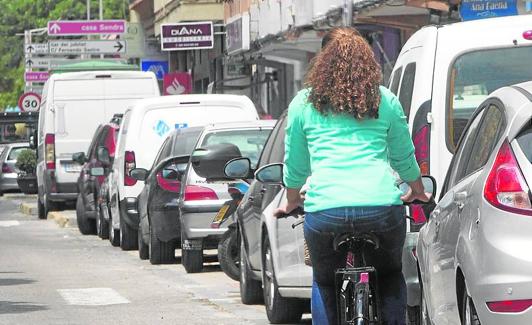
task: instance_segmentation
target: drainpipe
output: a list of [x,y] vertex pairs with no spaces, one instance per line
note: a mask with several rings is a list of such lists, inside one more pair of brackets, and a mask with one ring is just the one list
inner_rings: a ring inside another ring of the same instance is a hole
[[353,22],[353,0],[344,0],[344,26],[351,26]]

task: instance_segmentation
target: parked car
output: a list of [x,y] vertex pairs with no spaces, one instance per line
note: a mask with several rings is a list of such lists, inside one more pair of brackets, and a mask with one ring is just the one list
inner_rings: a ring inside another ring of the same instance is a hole
[[17,182],[17,175],[19,171],[16,165],[17,158],[20,153],[26,149],[30,149],[27,143],[12,143],[3,145],[4,149],[0,155],[0,161],[2,165],[0,177],[0,195],[8,191],[19,191],[19,186]]
[[120,247],[124,250],[138,249],[138,238],[139,216],[137,204],[138,196],[144,186],[128,174],[134,168],[151,168],[158,150],[170,132],[174,129],[201,126],[211,123],[237,121],[251,121],[259,119],[254,105],[247,96],[209,94],[211,95],[188,95],[166,96],[139,101],[133,108],[127,110],[124,115],[119,135],[117,152],[110,176],[108,178],[108,201],[103,204],[109,210],[103,213],[109,216],[110,231],[113,238],[119,233]]
[[[217,228],[210,227],[213,219],[226,201],[231,200],[227,183],[209,182],[195,172],[194,168],[188,168],[183,179],[183,186],[181,190],[181,200],[179,200],[179,213],[181,225],[181,234],[175,234],[176,237],[181,239],[182,257],[182,264],[188,273],[198,272],[202,270],[204,261],[203,252],[204,248],[217,248],[221,236],[228,230],[227,225]],[[245,157],[251,160],[252,166],[256,165],[265,143],[275,123],[275,120],[260,120],[251,122],[225,123],[206,126],[202,132],[191,158],[191,165],[197,163],[194,157],[209,155],[209,151],[213,151],[213,155],[220,154],[226,157],[234,153],[236,157]]]
[[449,168],[442,191],[443,195],[426,225],[420,230],[417,252],[423,288],[424,324],[532,324],[532,280],[529,273],[532,268],[532,257],[530,233],[532,229],[530,218],[532,211],[530,187],[532,183],[532,81],[494,91],[478,108],[465,129]]
[[[442,184],[462,131],[477,106],[487,98],[488,94],[501,87],[529,80],[532,73],[528,58],[532,57],[532,43],[530,17],[525,15],[486,19],[442,25],[428,26],[420,29],[409,38],[398,57],[391,75],[389,87],[398,97],[408,118],[414,144],[416,148],[416,157],[423,173],[433,175],[438,183]],[[413,217],[424,219],[416,213]]]
[[[236,211],[237,224],[240,237],[240,291],[241,299],[244,304],[253,304],[264,301],[268,318],[273,323],[296,322],[308,308],[308,301],[311,297],[312,269],[305,264],[303,227],[292,229],[294,218],[275,218],[272,213],[284,202],[284,190],[282,186],[253,180]],[[284,142],[286,123],[286,112],[280,118],[265,145],[257,165],[253,166],[246,163],[246,157],[230,161],[225,167],[226,171],[234,167],[233,164],[238,164],[239,169],[243,170],[246,177],[239,176],[234,178],[252,179],[256,169],[270,164],[284,162]],[[419,285],[415,253],[417,234],[408,230],[403,250],[403,272],[407,283],[408,299],[408,320],[415,325],[419,318]],[[220,178],[224,168],[224,162],[213,168],[212,179]],[[264,269],[265,265],[269,265],[270,269]]]
[[87,152],[80,152],[73,154],[72,160],[82,165],[82,168],[77,182],[79,195],[76,204],[76,212],[78,228],[82,234],[96,234],[103,239],[107,239],[109,234],[108,225],[100,213],[99,196],[101,186],[109,172],[115,155],[115,151],[119,126],[119,117],[115,116],[109,123],[100,125],[97,129]]
[[53,74],[45,84],[43,91],[42,102],[39,114],[38,131],[33,145],[37,147],[38,155],[37,171],[38,187],[38,209],[39,217],[46,217],[48,211],[55,208],[62,203],[77,200],[78,194],[77,178],[81,170],[81,164],[72,160],[72,154],[81,151],[87,151],[93,134],[98,125],[110,119],[114,114],[123,112],[141,98],[154,97],[160,95],[157,79],[152,72],[128,71],[90,71]]
[[[139,258],[144,259],[149,259],[152,264],[170,263],[175,261],[175,251],[181,231],[180,226],[178,208],[178,203],[182,177],[188,164],[190,156],[197,142],[203,128],[198,127],[173,130],[161,147],[150,170],[146,170],[139,180],[145,183],[143,188],[138,197],[139,221],[138,241],[139,245]],[[184,156],[183,162],[179,164],[173,163],[168,163],[162,168],[157,168],[161,163],[165,162],[170,158]]]

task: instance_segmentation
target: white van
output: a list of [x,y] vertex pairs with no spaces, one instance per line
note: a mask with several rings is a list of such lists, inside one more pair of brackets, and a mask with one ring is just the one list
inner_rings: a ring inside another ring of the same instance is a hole
[[118,137],[118,143],[108,186],[108,203],[110,240],[114,245],[118,243],[118,234],[120,247],[125,250],[138,249],[138,233],[139,217],[137,207],[137,198],[145,185],[129,176],[129,172],[135,168],[144,168],[149,170],[158,151],[164,140],[173,129],[200,126],[219,122],[250,121],[259,119],[255,106],[247,96],[209,94],[207,95],[188,95],[166,96],[139,101],[133,108],[127,110],[124,115]]
[[423,173],[433,175],[436,179],[440,189],[443,185],[446,173],[461,134],[474,110],[487,98],[488,94],[501,87],[532,79],[532,16],[524,15],[457,23],[441,26],[429,26],[417,31],[405,44],[397,60],[390,79],[389,87],[398,96],[408,118],[416,151],[416,157]]
[[98,125],[108,121],[117,113],[122,113],[140,99],[149,97],[160,96],[157,80],[153,72],[125,71],[92,71],[90,72],[75,72],[52,75],[44,86],[38,126],[37,147],[38,156],[37,169],[39,218],[46,218],[47,212],[55,207],[56,203],[76,200],[78,193],[76,181],[82,167],[72,160],[72,154],[81,151],[87,151],[89,144]]

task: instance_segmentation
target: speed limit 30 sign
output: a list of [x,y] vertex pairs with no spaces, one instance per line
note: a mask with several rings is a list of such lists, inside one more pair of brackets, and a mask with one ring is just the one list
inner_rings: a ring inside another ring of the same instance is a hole
[[41,98],[39,94],[32,92],[27,92],[22,95],[19,99],[18,104],[19,108],[23,111],[31,112],[35,112],[39,110],[40,105],[41,101]]

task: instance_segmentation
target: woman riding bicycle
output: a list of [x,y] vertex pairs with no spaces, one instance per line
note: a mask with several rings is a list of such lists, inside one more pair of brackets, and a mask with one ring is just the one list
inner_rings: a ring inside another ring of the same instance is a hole
[[[324,37],[321,51],[314,60],[307,75],[306,88],[298,93],[289,106],[286,132],[284,181],[287,188],[287,205],[278,209],[277,214],[289,213],[301,204],[300,189],[311,174],[304,204],[306,214],[304,228],[304,234],[310,253],[313,270],[312,311],[313,324],[337,324],[336,295],[334,277],[335,270],[345,266],[347,253],[333,250],[333,239],[339,234],[350,232],[373,232],[380,241],[380,248],[364,251],[366,263],[377,269],[380,307],[383,324],[405,324],[406,286],[402,271],[401,259],[406,230],[403,200],[410,202],[414,200],[429,201],[424,192],[405,116],[398,100],[393,93],[380,85],[381,69],[375,59],[371,48],[364,38],[353,28],[335,28]],[[397,186],[393,170],[411,186],[411,192],[403,198]]]

